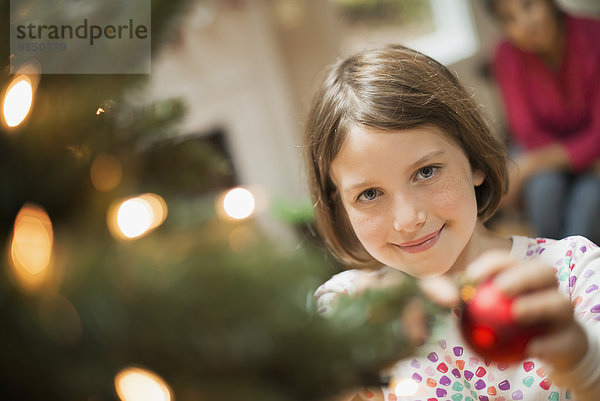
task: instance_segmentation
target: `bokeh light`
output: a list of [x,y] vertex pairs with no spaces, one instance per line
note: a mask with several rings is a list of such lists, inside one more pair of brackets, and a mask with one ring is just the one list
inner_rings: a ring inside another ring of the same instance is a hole
[[398,396],[411,396],[416,394],[418,390],[418,383],[411,379],[404,379],[395,383],[393,389],[394,393]]
[[255,206],[255,201],[254,197],[250,191],[244,188],[239,187],[230,190],[226,193],[223,199],[223,208],[228,217],[239,220],[247,218],[254,212]]
[[460,290],[460,296],[463,301],[467,303],[471,301],[475,296],[477,292],[475,286],[470,284],[465,284]]
[[53,239],[53,230],[51,220],[45,211],[36,205],[26,204],[19,212],[15,220],[13,234],[10,249],[10,260],[12,268],[16,278],[23,287],[27,289],[34,289],[40,286],[44,282],[48,275],[52,259]]
[[3,104],[3,114],[5,123],[10,127],[14,127],[20,124],[27,116],[31,108],[33,100],[33,89],[31,81],[27,76],[22,75],[15,78],[11,83],[6,91]]
[[158,375],[148,370],[135,367],[130,367],[120,371],[115,378],[115,387],[119,398],[123,401],[169,401],[173,398],[171,390],[165,381]]
[[138,196],[129,198],[113,204],[109,209],[107,216],[107,223],[112,235],[119,239],[135,239],[147,234],[154,229],[161,225],[165,220],[168,214],[168,210],[167,205],[163,198],[155,194],[148,193]]
[[150,229],[153,220],[152,211],[148,204],[142,200],[134,197],[123,202],[119,208],[117,214],[117,224],[122,233],[128,238],[135,238],[140,236]]
[[141,200],[150,208],[151,212],[152,219],[150,229],[153,229],[159,226],[164,222],[167,217],[168,213],[168,209],[167,205],[165,201],[161,196],[151,193],[148,193],[141,195],[137,198]]
[[99,154],[94,160],[90,169],[90,176],[93,186],[100,191],[109,191],[117,187],[121,181],[123,173],[122,167],[120,161],[114,156],[107,154]]

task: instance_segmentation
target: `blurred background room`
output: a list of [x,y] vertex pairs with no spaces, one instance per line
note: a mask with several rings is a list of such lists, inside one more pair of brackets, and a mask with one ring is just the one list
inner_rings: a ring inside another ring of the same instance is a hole
[[[479,102],[498,135],[506,137],[508,129],[501,98],[491,70],[494,48],[502,36],[500,24],[486,8],[483,1],[453,0],[338,0],[322,1],[278,0],[253,2],[241,1],[207,1],[194,3],[184,20],[178,38],[164,48],[154,61],[151,88],[152,97],[183,96],[189,110],[182,123],[182,135],[201,135],[218,130],[223,137],[241,184],[264,187],[272,199],[288,204],[304,204],[307,198],[303,181],[299,148],[303,120],[320,71],[337,57],[362,48],[388,43],[399,43],[414,47],[450,66]],[[573,14],[591,17],[600,16],[600,6],[593,0],[560,0],[559,5]],[[500,232],[532,233],[521,214],[508,212],[494,222]],[[265,215],[265,223],[273,230],[286,230],[270,219]]]
[[[418,296],[413,282],[402,283],[401,292],[372,294],[331,321],[315,315],[312,295],[319,284],[341,269],[315,236],[311,205],[302,168],[301,141],[304,119],[321,71],[336,58],[366,47],[398,42],[415,48],[451,67],[473,95],[498,135],[507,140],[510,131],[492,69],[494,50],[501,37],[500,25],[481,0],[151,0],[151,74],[92,74],[48,73],[35,60],[12,71],[9,33],[11,17],[27,14],[29,0],[3,0],[0,5],[2,63],[2,123],[0,134],[0,243],[2,252],[0,283],[0,315],[5,326],[0,334],[0,399],[15,400],[234,400],[323,400],[355,386],[377,384],[379,368],[412,351],[396,318],[408,298]],[[500,233],[534,234],[522,210],[517,207],[505,210],[490,223]],[[595,0],[560,0],[560,5],[575,15],[600,18],[600,3]],[[116,65],[126,54],[69,60],[70,67],[103,62]],[[74,15],[93,0],[56,1]],[[119,7],[99,9],[110,17],[119,15]]]

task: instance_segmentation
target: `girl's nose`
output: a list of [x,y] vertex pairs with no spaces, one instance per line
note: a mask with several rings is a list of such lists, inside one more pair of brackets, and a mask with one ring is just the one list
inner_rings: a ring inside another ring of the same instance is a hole
[[411,232],[420,227],[425,221],[426,217],[423,202],[415,199],[409,199],[403,198],[403,199],[395,202],[394,207],[394,220],[393,224],[396,231],[400,231]]

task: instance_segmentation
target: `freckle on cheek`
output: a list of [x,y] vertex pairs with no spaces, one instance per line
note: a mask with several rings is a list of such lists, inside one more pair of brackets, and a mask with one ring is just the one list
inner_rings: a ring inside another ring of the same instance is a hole
[[470,198],[467,193],[468,187],[464,181],[458,177],[454,177],[449,179],[442,185],[438,187],[436,192],[431,195],[431,202],[441,211],[455,212],[459,209],[465,207],[465,202],[469,202]]
[[448,207],[454,204],[456,201],[458,189],[457,187],[459,184],[456,179],[451,181],[449,181],[444,185],[439,187],[437,192],[433,194],[432,198],[438,206],[443,207]]

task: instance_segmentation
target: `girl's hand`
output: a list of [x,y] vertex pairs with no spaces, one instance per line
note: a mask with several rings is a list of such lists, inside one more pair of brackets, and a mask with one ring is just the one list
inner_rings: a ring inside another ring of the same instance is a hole
[[512,307],[512,311],[516,321],[523,324],[544,323],[550,328],[546,334],[533,338],[528,345],[526,351],[529,356],[541,359],[557,370],[564,371],[571,369],[581,361],[588,349],[587,337],[582,327],[574,318],[573,307],[568,297],[558,291],[557,279],[553,268],[547,265],[536,262],[519,262],[509,257],[507,253],[498,251],[493,251],[484,254],[473,262],[467,269],[465,273],[467,279],[476,283],[484,281],[488,278],[494,276],[494,285],[508,296],[515,297]]

